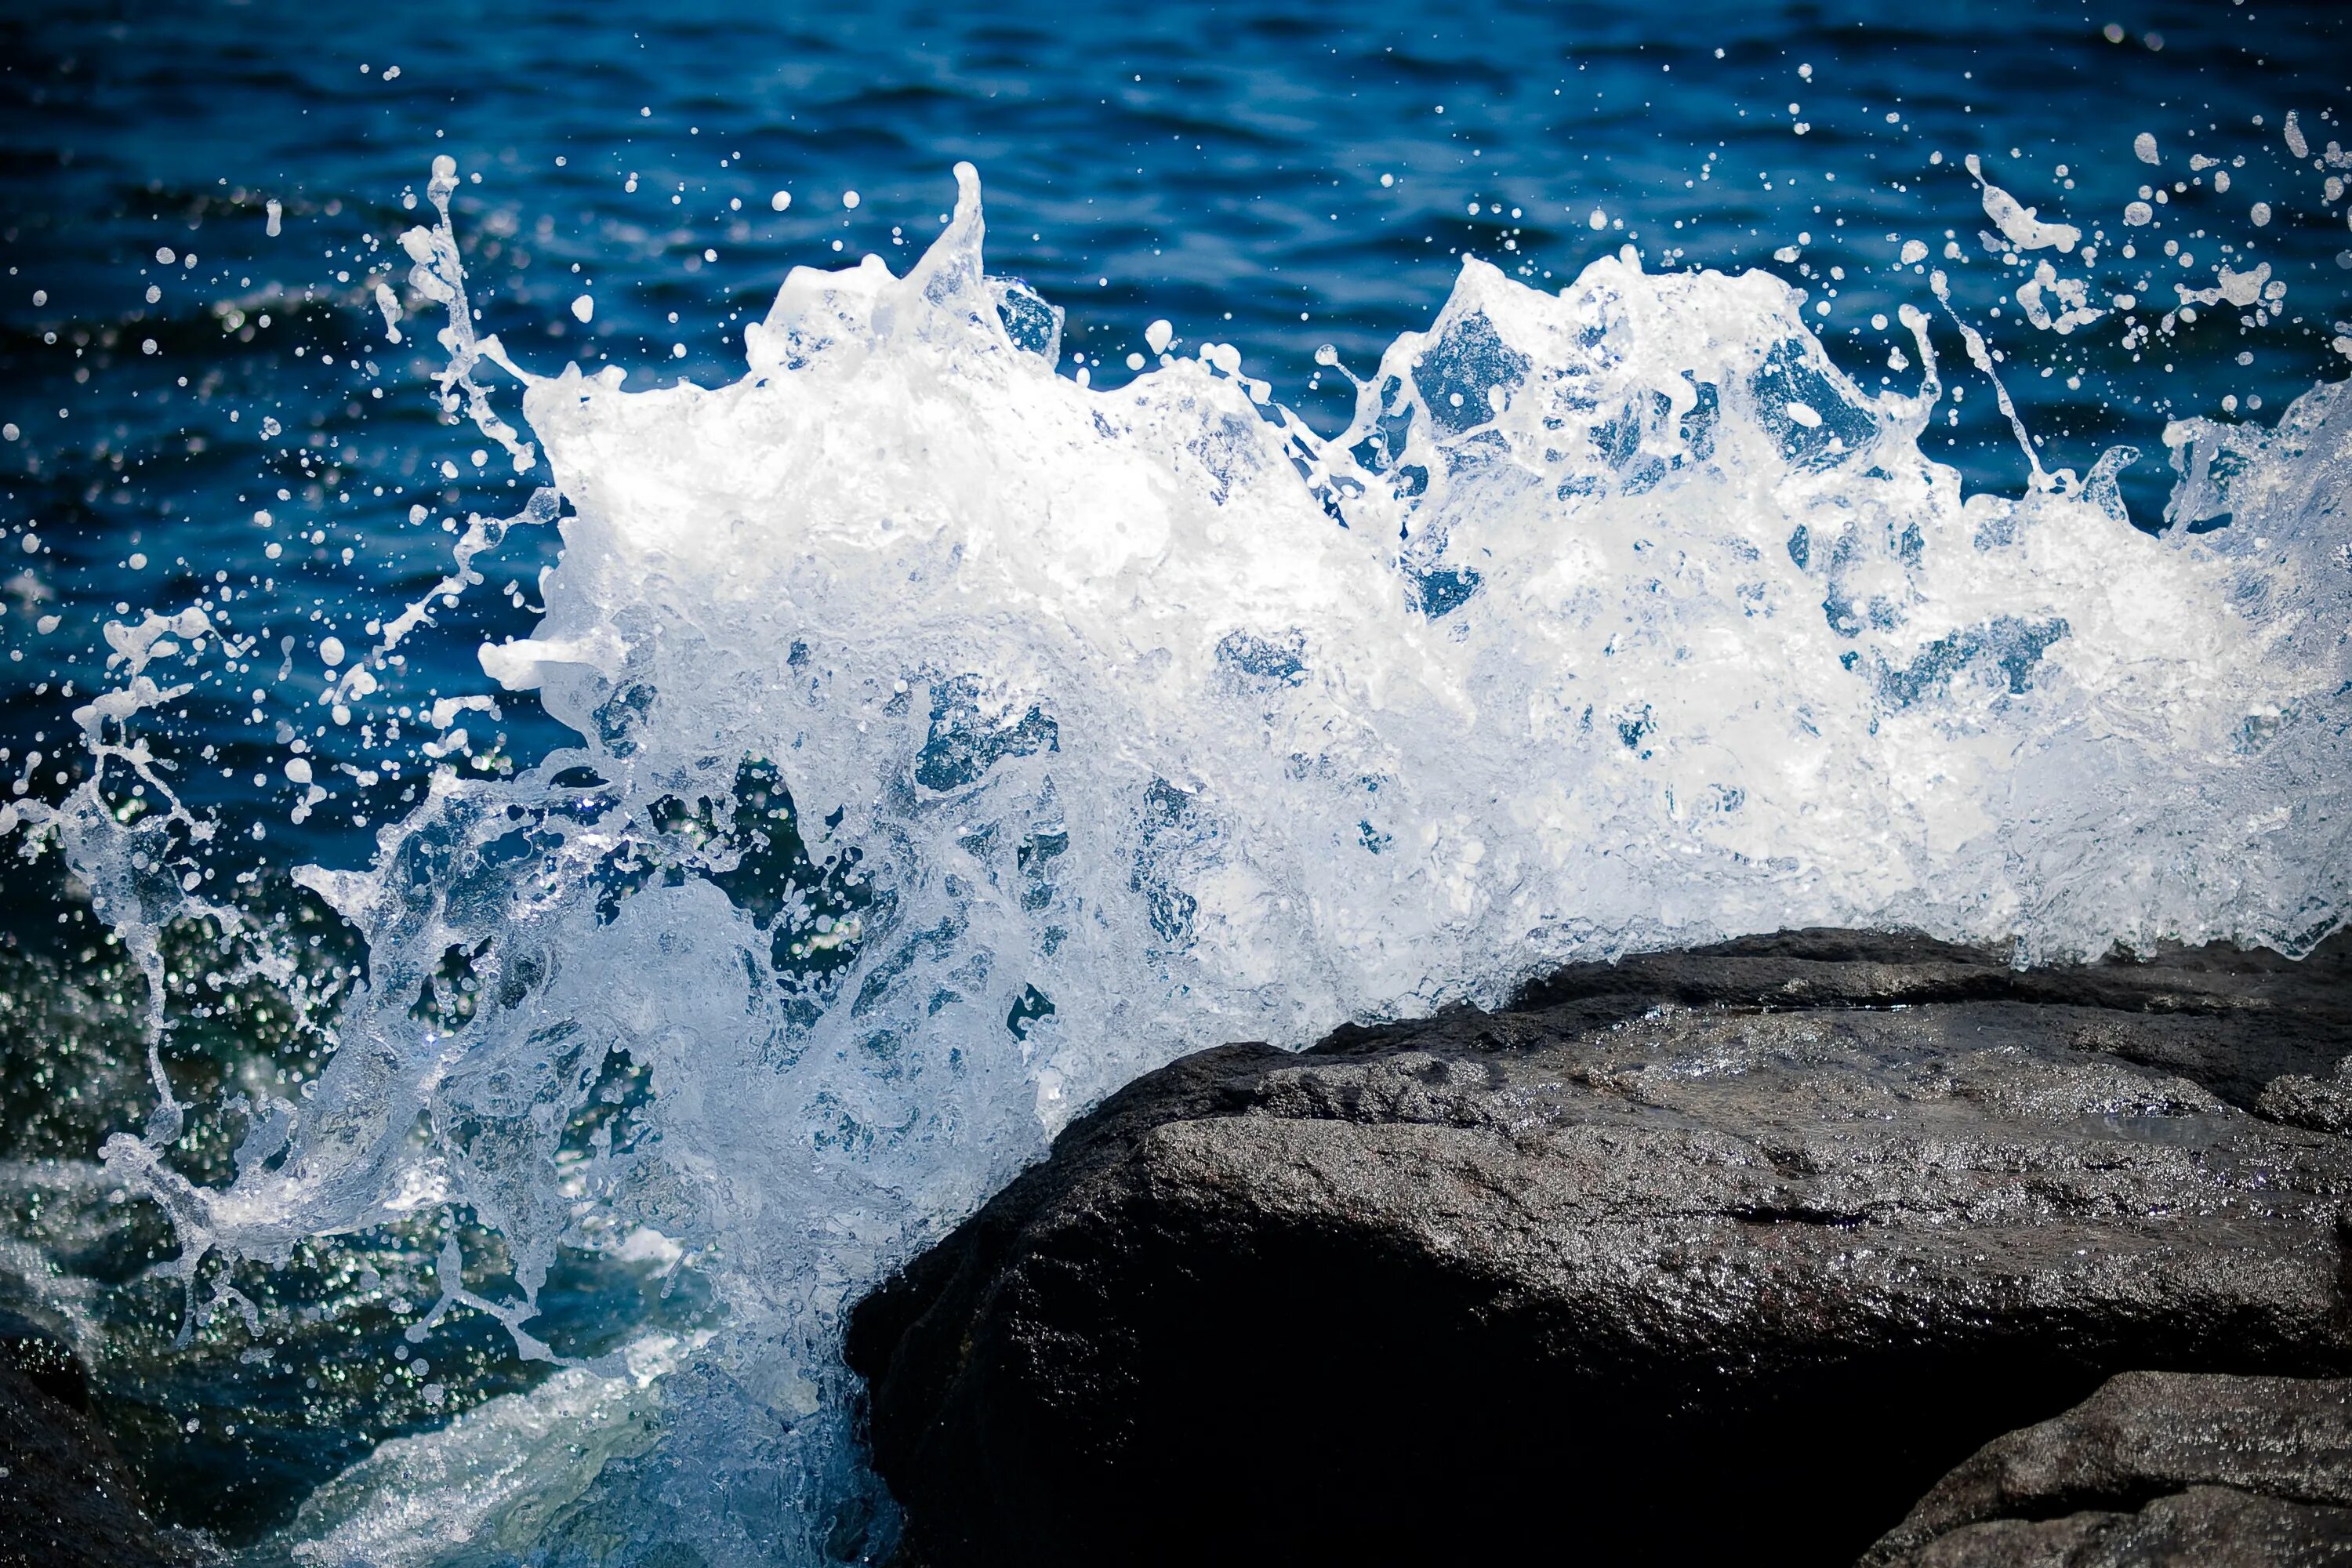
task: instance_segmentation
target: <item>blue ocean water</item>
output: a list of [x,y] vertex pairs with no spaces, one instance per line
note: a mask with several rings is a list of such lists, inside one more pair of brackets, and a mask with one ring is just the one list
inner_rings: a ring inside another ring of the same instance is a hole
[[[2126,438],[2151,454],[2124,478],[2136,514],[2154,523],[2168,483],[2157,438],[2166,418],[2280,405],[2331,368],[2352,232],[2309,192],[2276,130],[2290,108],[2318,117],[2343,101],[2352,51],[2330,6],[2179,5],[2135,13],[1977,4],[1919,7],[1694,5],[1660,13],[1510,5],[1441,20],[1361,5],[1073,8],[1025,22],[918,6],[684,7],[634,24],[562,5],[370,11],[318,32],[301,10],[258,4],[188,9],[45,6],[7,22],[5,353],[10,527],[38,530],[41,591],[82,630],[40,639],[10,621],[4,743],[20,757],[67,706],[31,689],[87,674],[90,619],[136,585],[156,599],[171,573],[270,575],[287,610],[345,622],[396,608],[439,571],[447,541],[406,521],[410,506],[489,505],[469,451],[420,393],[432,345],[383,343],[369,286],[436,153],[468,171],[456,205],[482,322],[533,366],[625,364],[634,384],[733,374],[741,336],[791,265],[906,258],[937,230],[951,200],[950,163],[971,158],[990,183],[992,268],[1026,279],[1069,313],[1064,344],[1109,384],[1153,318],[1239,344],[1285,403],[1327,431],[1343,424],[1353,391],[1314,363],[1322,343],[1364,367],[1398,331],[1426,323],[1467,252],[1527,279],[1559,282],[1627,242],[1656,267],[1777,268],[1830,305],[1818,335],[1869,386],[1881,383],[1895,305],[1925,295],[1889,237],[1958,237],[1954,298],[2021,367],[2009,380],[2050,461],[2083,468]],[[2206,280],[2227,239],[2293,283],[2287,318],[2256,331],[2219,324],[2150,350],[2108,326],[2063,342],[2022,324],[1964,155],[2051,216],[2112,229],[2151,171],[2131,153],[2138,132],[2231,168],[2226,196],[2204,179],[2178,194],[2166,220],[2200,264],[2108,254],[2095,272],[2118,289]],[[1933,446],[1974,484],[2015,489],[2024,467],[1990,399],[1979,396]],[[447,648],[519,633],[529,612],[490,598],[460,610]],[[322,811],[299,837],[305,854],[365,854],[344,813]],[[544,563],[521,538],[502,570],[526,585]]]
[[[1399,332],[1426,326],[1469,254],[1545,288],[1630,245],[1649,270],[1765,268],[1797,283],[1829,354],[1864,387],[1901,384],[1899,306],[1932,306],[1926,271],[1946,271],[1954,310],[1985,334],[2046,465],[2085,470],[2119,442],[2147,453],[2121,481],[2136,522],[2160,524],[2168,420],[2254,418],[2343,371],[2352,238],[2330,159],[2352,91],[2352,44],[2334,7],[2251,5],[1689,5],[1664,9],[1500,5],[1465,13],[1357,4],[987,8],[679,5],[635,16],[572,4],[319,10],[282,4],[39,6],[0,19],[0,778],[54,803],[82,776],[71,710],[107,684],[102,622],[226,586],[272,649],[254,680],[197,688],[164,723],[195,764],[174,780],[259,877],[300,862],[357,868],[415,795],[415,775],[371,766],[391,738],[315,722],[322,637],[360,644],[447,569],[450,518],[515,509],[527,492],[474,428],[446,423],[427,394],[442,362],[419,318],[392,344],[376,298],[439,153],[463,171],[453,207],[479,322],[529,368],[623,366],[631,386],[729,381],[785,271],[880,255],[900,272],[946,223],[958,159],[987,182],[990,264],[1066,310],[1063,374],[1120,385],[1159,318],[1183,342],[1230,341],[1280,402],[1326,435],[1346,425],[1355,391],[1317,352],[1365,373]],[[173,1346],[178,1296],[141,1271],[173,1247],[157,1215],[98,1191],[87,1212],[58,1198],[107,1133],[138,1128],[152,1100],[115,967],[54,856],[25,860],[0,858],[0,915],[14,967],[0,983],[0,1161],[10,1162],[9,1259],[87,1313],[106,1404],[165,1514],[245,1543],[286,1521],[308,1490],[390,1434],[420,1431],[534,1376],[487,1318],[453,1325],[441,1383],[380,1371],[400,1280],[431,1276],[431,1249],[391,1234],[323,1245],[281,1297],[355,1330],[257,1360]],[[502,592],[468,596],[383,678],[384,710],[478,689],[478,645],[528,635],[557,539],[530,529],[478,564]],[[2023,319],[2034,259],[2000,242],[1968,156],[1989,180],[2088,237],[2097,322],[2060,336]],[[538,1332],[585,1355],[629,1323],[696,1321],[701,1299],[669,1277],[584,1261],[551,1283]],[[209,998],[190,1002],[171,1068],[185,1095],[225,1100],[258,1059],[295,1064],[322,1049]],[[2018,493],[2026,463],[1987,389],[1951,405],[1922,444],[1974,488]],[[2273,313],[2226,305],[2152,333],[2187,288],[2265,263],[2286,291]],[[527,766],[562,737],[523,694],[478,743],[483,772]],[[278,749],[297,730],[354,782],[308,813]],[[362,958],[318,919],[320,987],[355,984]],[[190,1173],[227,1170],[226,1133],[196,1129]],[[1931,327],[1948,367],[1969,358],[1950,317]]]

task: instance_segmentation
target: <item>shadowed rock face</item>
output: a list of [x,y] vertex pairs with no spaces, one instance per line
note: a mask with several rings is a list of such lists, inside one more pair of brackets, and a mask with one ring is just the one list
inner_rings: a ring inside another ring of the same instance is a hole
[[141,1511],[136,1491],[105,1436],[88,1413],[86,1381],[81,1364],[60,1338],[15,1313],[0,1310],[0,1568],[191,1568],[218,1560],[194,1542],[156,1531]]
[[2137,1372],[2114,1378],[2084,1404],[2050,1421],[1995,1439],[1945,1478],[1864,1559],[1864,1568],[2005,1568],[2035,1563],[2252,1565],[2352,1563],[2352,1382]]
[[1246,1045],[1196,1054],[1134,1084],[1064,1134],[1053,1154],[856,1311],[849,1354],[869,1381],[876,1458],[909,1511],[908,1556],[938,1564],[1234,1561],[1431,1562],[1496,1552],[1556,1563],[1850,1563],[1949,1468],[2000,1433],[2054,1415],[2134,1367],[2326,1375],[2352,1370],[2338,1217],[2352,1184],[2352,1148],[2321,1127],[2254,1114],[2273,1079],[2294,1077],[2323,1100],[2352,1043],[2345,942],[2300,963],[2226,951],[2020,975],[1991,956],[1909,938],[1805,932],[1560,972],[1508,1011],[1344,1031],[1302,1056]]

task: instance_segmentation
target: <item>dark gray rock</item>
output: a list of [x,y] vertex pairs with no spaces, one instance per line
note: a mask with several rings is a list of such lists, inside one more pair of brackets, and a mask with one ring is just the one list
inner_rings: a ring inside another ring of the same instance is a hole
[[2233,1105],[2252,1110],[2268,1086],[2284,1075],[2328,1078],[2352,1051],[2352,937],[2340,933],[2303,961],[2224,944],[2162,951],[2145,959],[2018,971],[2001,955],[1901,933],[1804,931],[1748,939],[1703,949],[1635,955],[1614,964],[1575,964],[1526,988],[1512,1011],[1543,1010],[1570,1004],[1668,1002],[1686,1006],[1760,1005],[1779,1008],[2005,1002],[2063,1009],[2051,1019],[2070,1043],[2190,1078]]
[[908,1510],[908,1557],[942,1565],[1229,1560],[1843,1563],[1863,1552],[1943,1473],[1996,1435],[2065,1410],[2115,1373],[2145,1366],[2319,1375],[2352,1371],[2340,1228],[2352,1152],[2332,1134],[2251,1114],[2271,1077],[2329,1077],[2352,1047],[2345,942],[2304,963],[2214,951],[2022,975],[1992,956],[1895,936],[1801,933],[1562,972],[1501,1015],[1459,1010],[1425,1023],[1346,1030],[1303,1056],[1244,1045],[1197,1054],[1134,1084],[1064,1133],[1053,1155],[856,1310],[851,1362],[868,1380],[876,1462]]
[[2326,1079],[2298,1074],[2284,1075],[2272,1080],[2263,1090],[2255,1106],[2261,1114],[2275,1121],[2336,1134],[2352,1133],[2352,1083],[2339,1068],[2337,1075]]
[[2136,1513],[2083,1512],[2051,1520],[2000,1520],[1956,1531],[1900,1560],[1908,1568],[2318,1568],[2352,1562],[2352,1510],[2306,1506],[2214,1487],[2198,1487],[2154,1500]]
[[85,1369],[58,1328],[38,1321],[26,1313],[0,1306],[0,1364],[11,1366],[39,1391],[75,1410],[87,1413],[89,1406],[88,1381]]
[[221,1560],[197,1541],[153,1527],[142,1511],[135,1489],[103,1432],[89,1415],[86,1379],[79,1361],[60,1337],[21,1315],[0,1310],[0,1568],[193,1568]]
[[2095,1564],[2352,1564],[2352,1381],[2132,1372],[2111,1380],[2083,1404],[2053,1419],[1997,1438],[1945,1478],[1863,1559],[1864,1568],[2089,1568]]

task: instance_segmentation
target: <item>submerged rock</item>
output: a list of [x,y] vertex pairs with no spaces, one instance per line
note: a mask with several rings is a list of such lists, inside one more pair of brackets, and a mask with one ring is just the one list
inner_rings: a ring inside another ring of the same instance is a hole
[[2051,1420],[1992,1441],[1944,1479],[1864,1559],[1864,1568],[2026,1568],[2030,1563],[2254,1565],[2352,1563],[2352,1381],[2136,1373],[2115,1377],[2083,1404]]
[[35,1389],[76,1411],[87,1413],[89,1405],[87,1372],[61,1332],[17,1311],[0,1306],[0,1368],[10,1368]]
[[142,1513],[135,1489],[104,1434],[89,1414],[86,1379],[80,1363],[61,1337],[16,1313],[0,1310],[0,1568],[193,1568],[219,1559],[180,1532],[160,1531]]
[[[2273,1078],[2329,1079],[2352,1047],[2352,994],[2342,941],[2301,963],[2225,950],[2020,974],[1993,956],[1914,939],[1813,931],[1561,971],[1507,1011],[1343,1031],[1298,1056],[1249,1044],[1199,1053],[1134,1083],[1063,1134],[1052,1155],[857,1309],[848,1353],[869,1384],[876,1461],[908,1510],[908,1556],[936,1564],[1226,1561],[1450,1562],[1491,1553],[1600,1563],[1848,1563],[1947,1472],[1998,1434],[2060,1414],[2117,1373],[2147,1366],[2314,1376],[2352,1372],[2340,1216],[2352,1184],[2352,1144],[2255,1113]],[[2180,1531],[2206,1528],[2221,1505],[2182,1491]]]

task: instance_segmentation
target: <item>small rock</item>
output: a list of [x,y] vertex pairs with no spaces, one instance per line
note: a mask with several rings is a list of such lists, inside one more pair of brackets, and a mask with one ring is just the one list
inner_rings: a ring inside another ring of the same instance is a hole
[[2352,1381],[2138,1372],[2112,1378],[2084,1403],[2052,1420],[1997,1438],[1945,1478],[1863,1560],[1864,1568],[2025,1568],[2040,1564],[2249,1565],[2352,1563]]
[[2261,1113],[2275,1121],[2338,1135],[2352,1131],[2352,1083],[2340,1075],[2327,1079],[2299,1074],[2282,1075],[2265,1086],[2256,1104]]

